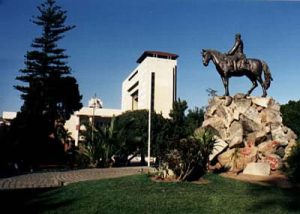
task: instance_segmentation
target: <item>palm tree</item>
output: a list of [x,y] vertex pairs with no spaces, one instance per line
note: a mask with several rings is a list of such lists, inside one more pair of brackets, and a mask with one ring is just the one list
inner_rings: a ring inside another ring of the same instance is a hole
[[90,161],[90,166],[98,167],[97,166],[103,167],[107,167],[112,166],[113,160],[113,156],[118,153],[122,150],[123,141],[121,136],[123,135],[124,130],[122,129],[117,130],[115,124],[116,120],[114,116],[111,121],[109,126],[101,126],[93,125],[90,123],[85,123],[84,125],[86,128],[80,132],[83,137],[85,142],[82,145],[81,149],[82,153],[88,157]]

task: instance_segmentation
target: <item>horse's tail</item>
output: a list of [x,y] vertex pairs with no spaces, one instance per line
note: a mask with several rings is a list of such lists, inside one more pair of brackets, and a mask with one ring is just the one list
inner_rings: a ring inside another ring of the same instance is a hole
[[265,89],[268,89],[270,86],[271,82],[273,79],[271,75],[270,69],[269,68],[266,62],[262,61],[261,61],[264,74],[265,79],[264,83]]

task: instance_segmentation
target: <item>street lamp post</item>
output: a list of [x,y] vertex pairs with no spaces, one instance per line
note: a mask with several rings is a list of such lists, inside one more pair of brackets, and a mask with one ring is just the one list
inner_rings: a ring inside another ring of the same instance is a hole
[[150,71],[149,74],[149,103],[148,120],[148,167],[150,167],[150,156],[151,140],[151,113],[152,111],[151,106],[152,90],[152,75]]
[[92,115],[92,131],[91,135],[92,141],[92,145],[94,142],[94,118],[95,114],[96,100],[96,95],[95,93],[92,106],[93,110]]

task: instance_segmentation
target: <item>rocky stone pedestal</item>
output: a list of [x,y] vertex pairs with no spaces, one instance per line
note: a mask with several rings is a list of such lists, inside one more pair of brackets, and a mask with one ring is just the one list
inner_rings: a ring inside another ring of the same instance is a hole
[[[270,98],[254,97],[255,96],[246,97],[242,94],[238,94],[233,97],[215,97],[210,100],[205,115],[205,119],[202,126],[213,130],[217,139],[213,152],[210,157],[211,162],[216,162],[218,166],[226,168],[230,171],[237,172],[243,171],[249,163],[269,163],[271,171],[281,168],[284,161],[290,153],[291,147],[295,145],[297,136],[291,129],[283,125],[280,110],[280,106],[274,99]],[[251,167],[256,166],[252,164]]]

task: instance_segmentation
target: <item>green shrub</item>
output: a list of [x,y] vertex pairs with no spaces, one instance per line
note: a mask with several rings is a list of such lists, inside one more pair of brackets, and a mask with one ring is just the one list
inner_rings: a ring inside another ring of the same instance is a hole
[[198,180],[201,176],[205,174],[207,170],[207,166],[209,159],[209,155],[213,148],[214,140],[213,135],[211,132],[204,129],[197,129],[193,135],[183,139],[175,143],[174,147],[167,155],[165,160],[167,163],[169,168],[174,171],[180,181],[187,181]]
[[281,106],[280,110],[282,114],[283,122],[286,126],[290,128],[299,136],[300,136],[300,100],[296,101],[291,100],[286,104]]
[[292,148],[291,154],[287,159],[288,166],[287,169],[287,175],[291,180],[295,182],[299,182],[300,180],[300,143],[298,142],[296,146]]

